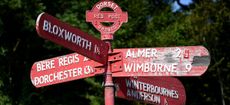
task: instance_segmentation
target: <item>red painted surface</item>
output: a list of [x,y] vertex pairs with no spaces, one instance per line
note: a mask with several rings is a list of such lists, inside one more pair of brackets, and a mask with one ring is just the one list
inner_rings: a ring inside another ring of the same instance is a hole
[[148,104],[165,105],[185,105],[186,101],[186,95],[185,90],[183,85],[178,79],[170,77],[124,77],[120,77],[118,78],[114,78],[115,85],[116,89],[116,95],[117,97],[129,100],[140,101]]
[[32,67],[31,70],[31,75],[30,73],[31,80],[34,86],[38,88],[39,87],[41,87],[56,84],[74,80],[90,77],[104,73],[104,69],[97,70],[95,67],[101,66],[101,64],[87,58],[81,55],[76,53],[71,53],[73,54],[70,54],[53,58],[41,61],[35,62]]
[[[105,71],[104,84],[105,82],[104,87],[104,97],[105,105],[114,105],[114,85],[112,75],[112,68],[111,64],[113,60],[114,61],[113,59],[112,61],[108,61],[106,67]],[[113,52],[112,51],[111,42],[109,41],[104,41],[108,44],[109,48],[109,53],[108,51],[109,55]],[[109,60],[111,60],[110,58]]]
[[114,52],[122,52],[123,54],[123,68],[124,68],[122,72],[119,72],[113,73],[113,77],[117,77],[136,76],[199,76],[203,74],[207,69],[209,64],[210,64],[210,58],[208,50],[205,47],[201,46],[185,46],[181,47],[170,47],[148,48],[140,48],[118,49],[114,49]]
[[[105,40],[106,39],[113,39],[113,34],[121,27],[122,23],[127,22],[128,20],[128,16],[127,12],[122,12],[121,8],[114,2],[112,1],[106,0],[102,0],[98,2],[97,2],[92,9],[93,10],[87,11],[86,12],[86,21],[88,22],[92,22],[93,26],[99,31],[100,31],[101,35],[101,39]],[[106,26],[102,24],[104,22],[110,22],[113,24],[109,26]],[[109,8],[113,10],[111,11],[102,11],[103,8]]]
[[[127,12],[122,12],[121,8],[114,2],[109,0],[101,0],[95,4],[91,11],[86,11],[86,20],[87,22],[91,22],[96,29],[101,32],[101,39],[105,41],[108,45],[109,47],[109,51],[107,52],[111,55],[110,56],[114,54],[112,49],[111,46],[111,42],[109,41],[113,40],[113,35],[121,26],[123,22],[127,22],[128,18]],[[104,96],[105,105],[114,105],[114,86],[112,76],[112,71],[118,71],[120,70],[122,66],[120,66],[122,62],[116,59],[108,59],[108,61],[106,65],[105,75],[105,79],[104,81],[105,83],[104,88],[105,88],[104,92],[105,98]],[[104,8],[109,8],[113,10],[111,11],[103,11]],[[107,26],[102,23],[112,23],[112,25],[108,26]],[[110,64],[114,63],[113,64],[113,65]]]
[[73,27],[66,23],[62,22],[56,18],[46,13],[42,13],[38,16],[36,24],[36,29],[39,35],[40,36],[46,39],[53,41],[53,42],[63,46],[72,50],[89,58],[96,61],[101,63],[104,64],[107,62],[108,48],[107,44],[100,40],[91,36],[84,32],[79,29]]

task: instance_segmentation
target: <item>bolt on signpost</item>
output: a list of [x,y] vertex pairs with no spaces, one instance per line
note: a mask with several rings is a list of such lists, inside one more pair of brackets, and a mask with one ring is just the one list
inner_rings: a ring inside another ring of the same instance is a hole
[[[128,21],[128,17],[127,12],[122,12],[121,8],[114,2],[113,1],[105,0],[101,0],[93,6],[92,10],[88,11],[86,11],[86,20],[87,22],[91,22],[96,29],[101,32],[101,40],[103,40],[107,43],[109,47],[109,52],[107,53],[111,55],[113,54],[113,50],[111,47],[111,42],[109,41],[113,40],[113,34],[119,29],[123,22],[127,22]],[[115,61],[109,58],[106,67],[105,72],[105,76],[104,83],[105,81],[104,88],[105,86],[104,95],[105,95],[104,97],[105,105],[114,105],[114,84],[112,78],[111,62]],[[110,26],[104,26],[102,22],[110,22],[113,24]],[[113,10],[114,11],[102,11],[103,8],[109,8]]]

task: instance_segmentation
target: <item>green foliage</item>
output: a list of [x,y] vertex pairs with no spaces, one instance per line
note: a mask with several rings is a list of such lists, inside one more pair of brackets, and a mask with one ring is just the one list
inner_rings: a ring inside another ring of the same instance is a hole
[[[12,105],[11,102],[10,98],[7,94],[6,95],[4,91],[1,90],[5,90],[4,87],[4,82],[2,80],[3,76],[1,74],[0,81],[0,91],[1,89],[0,94],[0,105]],[[0,69],[2,69],[1,67]]]

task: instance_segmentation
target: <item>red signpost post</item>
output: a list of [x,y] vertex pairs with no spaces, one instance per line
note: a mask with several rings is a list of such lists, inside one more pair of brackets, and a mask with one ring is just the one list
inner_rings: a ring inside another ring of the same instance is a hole
[[116,90],[116,95],[117,97],[129,100],[136,100],[141,101],[148,104],[165,105],[185,105],[186,101],[186,95],[185,90],[183,85],[178,79],[170,77],[122,77],[124,78],[120,77],[118,78],[114,78],[115,80],[114,79]]
[[87,34],[80,30],[69,25],[46,13],[42,13],[38,16],[36,24],[36,29],[39,35],[44,38],[52,41],[65,47],[77,52],[78,53],[88,57],[89,58],[96,61],[101,63],[104,64],[107,62],[108,52],[108,45],[104,42]]
[[30,76],[32,82],[35,87],[41,87],[56,84],[74,80],[90,77],[104,73],[104,69],[100,69],[101,64],[87,58],[81,55],[76,53],[71,53],[73,54],[70,54],[53,58],[41,61],[35,62],[32,67]]
[[160,48],[162,47],[156,48],[140,48],[118,49],[114,49],[114,52],[122,52],[123,54],[123,66],[124,68],[122,72],[119,72],[113,73],[113,77],[135,76],[199,76],[203,74],[207,69],[209,64],[210,64],[210,58],[208,50],[205,47],[201,46],[184,46],[182,47],[166,47]]
[[[105,41],[109,46],[109,55],[114,55],[113,50],[111,47],[111,42],[109,41],[113,40],[113,34],[119,29],[123,22],[127,22],[128,21],[128,17],[127,12],[122,12],[121,8],[114,2],[109,0],[102,0],[98,2],[97,2],[92,9],[93,10],[87,11],[86,12],[86,20],[87,22],[91,22],[96,29],[101,32],[101,39]],[[109,61],[107,62],[105,74],[105,86],[104,84],[105,89],[104,92],[105,96],[104,102],[105,100],[105,105],[114,105],[114,86],[112,76],[112,72],[111,65],[117,60],[115,59],[108,59]],[[102,11],[103,8],[109,8],[113,10],[114,11]],[[112,24],[111,26],[107,26],[103,25],[103,22],[109,23],[113,23]],[[119,64],[118,66],[120,66]]]

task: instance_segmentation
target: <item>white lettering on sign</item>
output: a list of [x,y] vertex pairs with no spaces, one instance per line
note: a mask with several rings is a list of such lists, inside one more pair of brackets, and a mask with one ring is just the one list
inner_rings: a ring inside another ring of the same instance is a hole
[[[127,49],[127,51],[125,53],[126,62],[124,62],[124,71],[128,73],[129,72],[134,72],[139,73],[137,72],[152,73],[183,73],[181,72],[187,73],[191,71],[192,67],[191,61],[189,61],[188,56],[186,59],[182,58],[183,54],[181,49],[177,47],[174,49],[166,49],[157,51],[157,49],[153,48],[149,48],[131,49]],[[187,53],[189,53],[188,50]]]
[[37,72],[46,70],[55,68],[54,64],[54,60],[49,60],[45,61],[42,61],[37,63],[36,66],[37,68]]
[[86,62],[84,61],[89,61],[90,59],[86,57],[85,56],[83,61]]
[[126,92],[127,97],[131,97],[135,99],[140,100],[147,101],[153,103],[160,104],[160,96],[159,95],[155,95],[150,93],[140,91],[132,89],[127,89],[127,94]]
[[118,13],[114,14],[110,14],[109,13],[108,18],[113,19],[120,19],[121,18],[121,14],[116,14]]
[[84,74],[90,74],[94,72],[94,69],[90,66],[86,66],[84,69]]
[[78,54],[74,54],[73,56],[64,56],[59,58],[58,61],[58,65],[61,66],[66,66],[74,63],[78,63],[79,61]]
[[[98,26],[98,29],[105,32],[109,32],[113,31],[118,27],[115,25],[113,25],[109,27],[102,26],[100,23]],[[115,23],[114,22],[114,24],[115,24]]]
[[126,53],[126,57],[125,58],[131,57],[132,58],[136,58],[143,57],[144,58],[157,57],[156,53],[157,55],[157,50],[153,48],[148,48],[146,49],[138,49],[138,51],[134,51],[130,49],[128,49],[128,51]]
[[176,48],[175,53],[175,57],[180,58],[181,56],[181,49],[180,48]]
[[94,14],[94,18],[99,19],[103,19],[104,18],[103,14],[99,13],[98,14]]
[[179,97],[178,91],[172,89],[168,89],[164,87],[157,86],[143,82],[135,80],[132,80],[126,79],[126,87],[129,88],[142,91],[153,94],[156,94],[172,98],[178,99]]
[[98,46],[96,44],[94,48],[94,53],[100,55],[100,50]]
[[117,6],[118,7],[115,3],[108,1],[102,1],[104,2],[100,2],[98,5],[97,3],[96,7],[99,11],[100,10],[105,7],[112,8],[110,9],[116,10]]
[[69,42],[71,42],[77,45],[78,46],[90,51],[93,50],[92,47],[92,42],[91,42],[86,39],[82,38],[82,37],[71,32],[63,28],[51,23],[52,22],[50,22],[46,20],[44,20],[43,29],[43,30],[52,34]]
[[191,63],[188,63],[188,65],[187,63],[185,67],[186,71],[184,72],[191,72],[189,71],[193,68],[192,67]]
[[[59,81],[64,81],[68,80],[84,78],[84,77],[94,75],[96,71],[95,72],[94,67],[92,64],[88,64],[87,61],[91,60],[86,57],[82,57],[78,54],[76,53],[68,55],[57,57],[57,58],[45,60],[44,61],[36,62],[34,66],[36,71],[34,72],[39,72],[46,71],[42,73],[36,73],[40,75],[38,75],[33,77],[32,81],[35,86],[44,84],[53,82],[55,83]],[[85,64],[81,66],[76,64],[80,62],[85,63]]]
[[140,69],[142,72],[176,72],[177,64],[177,63],[168,64],[152,63],[124,63],[124,68],[125,72],[139,72]]
[[92,67],[88,65],[89,66],[82,67],[78,67],[71,69],[69,69],[61,71],[56,72],[48,74],[43,75],[36,77],[34,77],[32,81],[35,86],[47,83],[50,83],[55,81],[68,80],[66,79],[71,80],[71,78],[79,77],[80,76],[87,75],[95,73],[96,72],[92,69],[94,68]]

